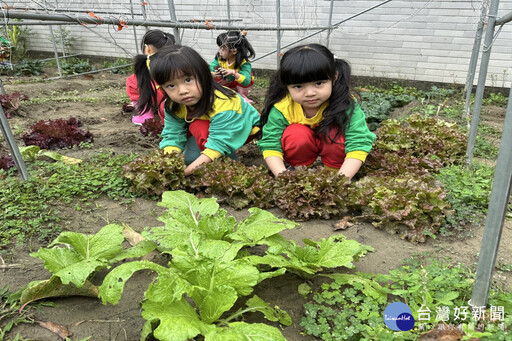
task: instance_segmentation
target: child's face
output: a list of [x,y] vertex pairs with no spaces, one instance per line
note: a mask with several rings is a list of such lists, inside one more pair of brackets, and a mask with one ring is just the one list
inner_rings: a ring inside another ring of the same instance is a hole
[[237,51],[236,49],[231,49],[228,47],[224,45],[219,48],[219,55],[222,59],[229,60],[234,59],[236,55]]
[[330,98],[332,91],[332,80],[321,80],[319,81],[288,85],[287,88],[293,100],[301,105],[305,113],[310,117],[314,116],[318,111],[322,104]]
[[177,78],[171,79],[163,85],[163,89],[174,103],[183,104],[189,107],[194,107],[198,103],[201,98],[202,94],[202,90],[195,76],[181,74]]

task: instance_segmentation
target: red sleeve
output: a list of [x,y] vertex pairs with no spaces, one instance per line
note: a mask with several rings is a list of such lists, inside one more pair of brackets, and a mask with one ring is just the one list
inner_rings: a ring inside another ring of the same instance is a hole
[[135,74],[133,74],[127,78],[126,83],[126,91],[129,96],[131,101],[137,101],[139,98],[139,92],[137,84],[137,79]]

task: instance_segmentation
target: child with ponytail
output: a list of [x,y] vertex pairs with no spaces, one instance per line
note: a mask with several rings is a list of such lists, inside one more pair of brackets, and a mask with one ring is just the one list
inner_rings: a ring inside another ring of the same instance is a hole
[[218,52],[213,60],[210,64],[210,70],[215,79],[215,81],[238,92],[240,95],[250,103],[253,103],[247,96],[249,92],[249,88],[254,84],[254,77],[252,71],[252,67],[249,59],[255,57],[255,52],[246,37],[247,31],[229,31],[219,35],[216,41],[219,48]]
[[165,98],[165,94],[162,90],[157,88],[155,83],[150,79],[147,78],[148,74],[147,70],[147,58],[165,46],[170,46],[175,44],[175,39],[173,35],[159,30],[148,30],[144,36],[141,43],[141,48],[143,54],[136,57],[134,63],[134,73],[126,79],[126,90],[135,109],[138,114],[131,119],[134,124],[141,125],[145,120],[154,118],[154,114],[157,113],[163,123],[164,119],[163,102]]

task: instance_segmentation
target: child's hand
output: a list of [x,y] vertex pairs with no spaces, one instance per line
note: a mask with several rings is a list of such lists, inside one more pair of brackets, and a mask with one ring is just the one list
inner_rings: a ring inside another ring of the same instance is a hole
[[215,76],[220,78],[225,79],[227,75],[225,69],[219,66],[215,67]]
[[226,76],[235,76],[236,72],[235,70],[231,69],[225,69],[221,67],[218,67],[216,70],[217,75],[222,78],[225,79],[228,77]]

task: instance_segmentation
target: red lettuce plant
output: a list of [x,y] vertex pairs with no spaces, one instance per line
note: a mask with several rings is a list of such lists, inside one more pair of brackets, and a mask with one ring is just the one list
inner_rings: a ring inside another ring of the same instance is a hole
[[370,154],[360,173],[362,180],[352,182],[345,177],[324,168],[298,168],[292,172],[284,172],[277,178],[270,177],[265,167],[250,166],[225,158],[199,167],[192,176],[184,177],[183,172],[185,167],[181,157],[172,161],[164,161],[162,152],[157,152],[136,162],[137,166],[132,168],[134,189],[149,194],[160,194],[167,189],[183,189],[223,198],[225,203],[238,209],[250,206],[265,208],[276,206],[283,210],[289,219],[300,220],[338,217],[348,213],[370,221],[376,226],[414,242],[424,242],[427,237],[435,235],[447,215],[451,214],[450,205],[445,198],[446,192],[433,177],[444,165],[459,162],[464,153],[466,137],[454,127],[440,120],[413,115],[403,122],[392,120],[384,121],[377,133],[378,137],[376,147]]
[[12,157],[7,155],[4,155],[0,156],[0,169],[2,169],[6,171],[11,168],[15,166],[15,163]]
[[49,120],[48,121],[42,120],[37,122],[30,126],[31,131],[23,135],[22,138],[26,145],[36,145],[43,149],[53,150],[70,147],[81,143],[82,142],[92,142],[93,138],[92,134],[79,128],[81,126],[81,122],[73,117],[67,120],[63,119]]
[[272,198],[273,195],[272,180],[266,168],[262,166],[252,166],[248,167],[241,163],[228,158],[220,158],[211,163],[203,165],[194,172],[194,180],[191,185],[192,190],[203,190],[206,194],[211,194],[222,199],[231,206],[237,209],[241,209],[248,206],[255,206],[261,208],[269,208],[274,206]]
[[404,151],[408,154],[421,159],[426,157],[431,159],[436,158],[440,160],[443,165],[447,165],[460,162],[464,158],[467,141],[467,136],[457,129],[455,125],[436,118],[420,116],[418,113],[410,116],[403,122],[393,119],[382,122],[382,126],[377,130],[376,150],[384,150],[390,152]]
[[449,212],[450,205],[445,198],[446,192],[434,178],[430,176],[421,179],[408,178],[378,177],[369,176],[351,185],[348,201],[361,210],[362,214],[359,218],[368,219],[377,227],[382,228],[391,233],[397,233],[401,237],[413,242],[425,242],[427,235],[434,236]]
[[148,155],[142,156],[127,164],[123,165],[123,176],[132,182],[131,191],[151,195],[161,195],[164,191],[173,190],[185,189],[189,180],[184,175],[185,166],[182,154],[174,153],[167,154],[160,150],[156,150]]
[[294,171],[282,173],[275,179],[273,195],[276,206],[285,211],[288,218],[296,220],[306,220],[314,218],[321,218],[328,219],[334,216],[338,216],[348,212],[351,205],[347,200],[349,194],[350,180],[344,176],[339,176],[336,172],[323,168],[319,168],[309,169],[305,167],[299,167]]
[[3,109],[5,113],[7,118],[10,118],[10,114],[14,113],[15,112],[19,109],[20,102],[24,100],[29,100],[28,96],[25,95],[19,92],[15,92],[17,91],[7,94],[0,95],[0,102]]
[[361,169],[359,175],[367,175],[385,177],[383,176],[396,177],[402,177],[406,176],[419,177],[434,173],[438,173],[443,166],[442,162],[437,158],[433,158],[429,156],[416,157],[412,155],[405,150],[392,151],[388,151],[381,149],[372,150],[368,156],[365,163]]
[[145,136],[156,137],[154,138],[159,138],[163,129],[163,125],[160,119],[161,118],[155,118],[153,119],[148,119],[143,122],[140,128],[140,132]]

